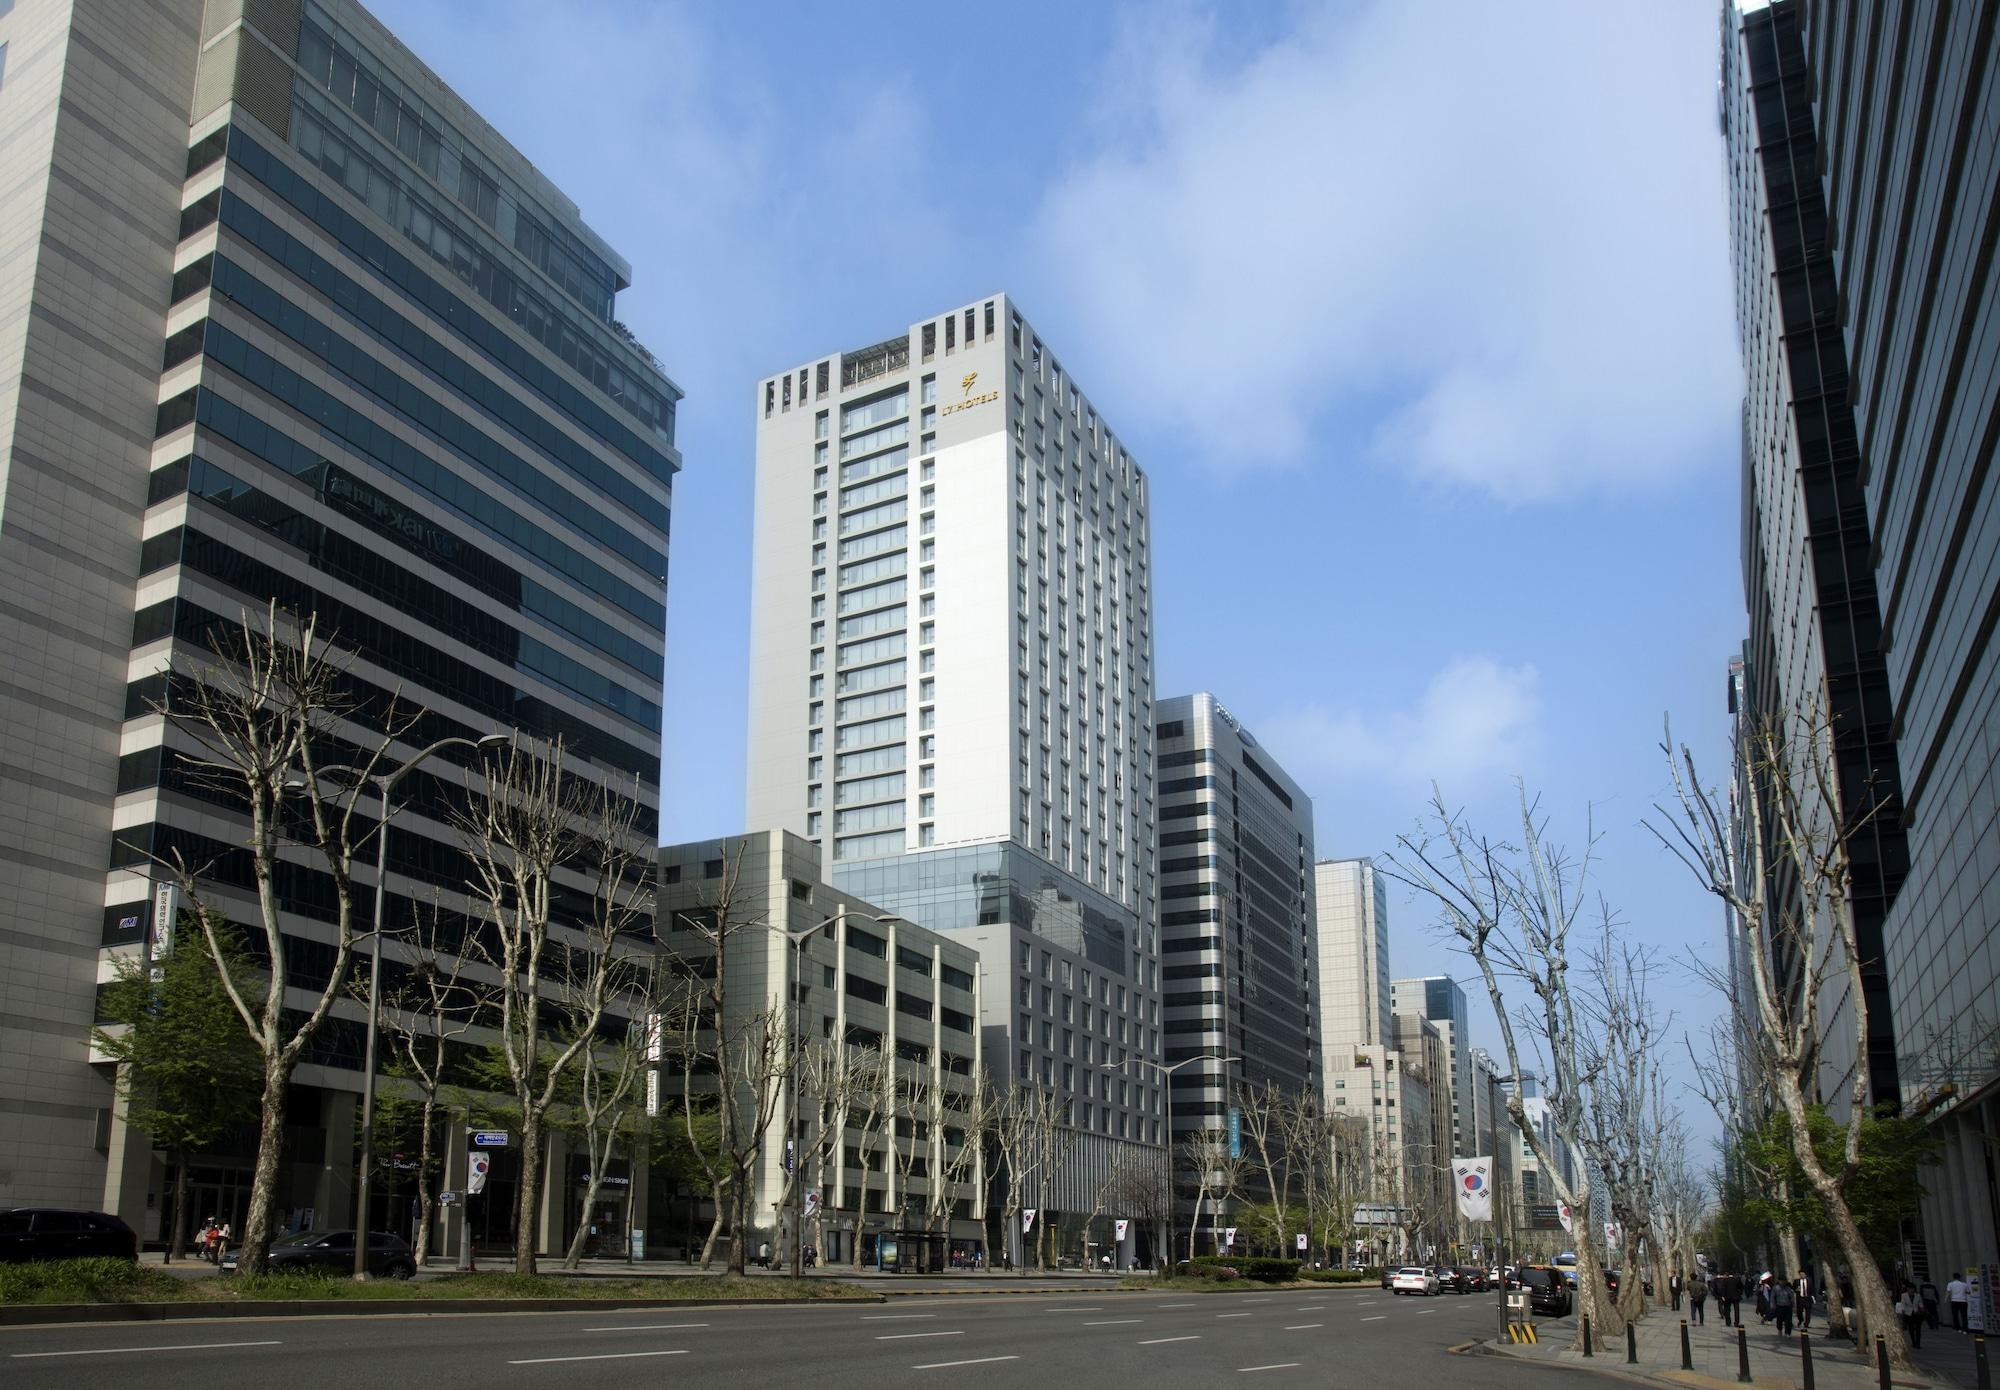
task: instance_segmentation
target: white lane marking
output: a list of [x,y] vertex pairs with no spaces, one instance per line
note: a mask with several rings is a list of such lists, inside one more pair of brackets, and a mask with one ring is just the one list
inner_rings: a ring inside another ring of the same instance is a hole
[[1240,1368],[1238,1373],[1246,1373],[1278,1369],[1294,1368],[1299,1366],[1303,1363],[1273,1363],[1271,1364]]
[[1381,1320],[1385,1320],[1387,1315],[1373,1315],[1360,1319],[1364,1322]]
[[613,1326],[587,1328],[582,1330],[589,1333],[637,1331],[697,1329],[709,1327],[707,1323],[684,1323],[676,1324]]
[[1253,1316],[1249,1313],[1226,1313],[1217,1315],[1218,1319],[1222,1319],[1239,1318]]
[[1161,1309],[1176,1309],[1194,1307],[1199,1305],[1194,1302],[1182,1302],[1178,1303],[1170,1303],[1155,1305]]
[[980,1364],[1020,1359],[1018,1355],[999,1355],[993,1356],[935,1363],[920,1364],[912,1368],[920,1370],[948,1368],[976,1364]]
[[865,1321],[876,1320],[919,1320],[935,1318],[937,1314],[909,1314],[905,1315],[862,1315],[861,1320]]
[[1282,1330],[1308,1330],[1324,1327],[1323,1323],[1314,1323],[1316,1324],[1292,1325],[1285,1326]]
[[1418,1315],[1429,1315],[1438,1310],[1430,1309],[1419,1310]]
[[1379,1299],[1371,1299],[1367,1300],[1356,1300],[1356,1306],[1371,1306],[1379,1302]]
[[1320,1311],[1327,1305],[1302,1305],[1295,1308],[1294,1311]]
[[1198,1335],[1184,1335],[1180,1336],[1145,1340],[1136,1343],[1140,1345],[1152,1345],[1200,1339]]
[[506,1364],[515,1365],[546,1364],[614,1359],[634,1359],[687,1354],[685,1350],[676,1349],[615,1354],[604,1354],[511,1360]]
[[1100,1306],[1056,1306],[1043,1309],[1047,1312],[1069,1312],[1092,1311],[1103,1311]]
[[283,1345],[279,1340],[202,1344],[182,1344],[158,1346],[128,1347],[24,1353],[12,1353],[10,1359],[34,1359],[71,1356],[158,1352],[188,1350],[204,1350],[260,1346]]
[[1133,1318],[1126,1319],[1104,1320],[1092,1320],[1085,1322],[1083,1326],[1098,1326],[1132,1324],[1140,1323],[1143,1319]]
[[963,1330],[952,1330],[948,1331],[934,1331],[897,1334],[882,1334],[877,1336],[875,1340],[900,1340],[942,1337],[964,1335]]

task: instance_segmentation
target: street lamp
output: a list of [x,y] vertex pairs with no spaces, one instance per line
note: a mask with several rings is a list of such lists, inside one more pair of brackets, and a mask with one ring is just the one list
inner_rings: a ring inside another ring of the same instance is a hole
[[1165,1257],[1171,1262],[1173,1249],[1175,1216],[1174,1169],[1174,1136],[1172,1122],[1172,1075],[1182,1068],[1200,1062],[1213,1062],[1225,1064],[1241,1060],[1238,1056],[1218,1056],[1204,1054],[1184,1059],[1170,1066],[1140,1058],[1140,1064],[1162,1073],[1165,1096],[1165,1130],[1166,1148],[1165,1181]]
[[803,1245],[805,1158],[803,1146],[803,1115],[798,1057],[803,1030],[800,1025],[799,1010],[804,983],[803,960],[805,943],[823,929],[851,917],[882,924],[894,922],[915,926],[897,915],[850,913],[844,908],[812,926],[792,931],[772,924],[772,929],[783,935],[792,948],[793,966],[788,984],[790,995],[788,1014],[792,1038],[791,1075],[791,1113],[792,1160],[796,1167],[794,1182],[794,1254],[792,1278],[803,1278]]
[[373,1119],[379,1031],[381,963],[386,902],[386,865],[390,823],[393,813],[391,794],[402,778],[433,754],[453,745],[476,750],[509,742],[511,735],[495,733],[476,738],[449,737],[436,741],[409,758],[393,772],[371,776],[381,798],[381,814],[377,832],[377,859],[374,892],[374,940],[372,944],[364,1062],[359,1167],[356,1188],[355,1248],[353,1276],[358,1281],[367,1279],[370,1183],[373,1155]]

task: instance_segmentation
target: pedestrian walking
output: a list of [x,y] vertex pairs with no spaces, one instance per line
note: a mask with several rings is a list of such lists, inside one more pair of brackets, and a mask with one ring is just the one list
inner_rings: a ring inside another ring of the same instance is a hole
[[219,1267],[226,1252],[233,1233],[232,1227],[226,1219],[218,1225],[215,1252],[215,1260]]
[[1968,1330],[1969,1285],[1961,1273],[1955,1271],[1946,1288],[1946,1293],[1950,1306],[1953,1328],[1963,1333]]
[[1762,1324],[1770,1324],[1774,1313],[1772,1302],[1772,1282],[1768,1272],[1759,1279],[1756,1292],[1756,1310]]
[[1668,1282],[1668,1288],[1671,1299],[1672,1309],[1676,1311],[1680,1310],[1683,1291],[1683,1282],[1681,1274],[1677,1271],[1670,1275]]
[[1797,1325],[1801,1331],[1809,1330],[1813,1304],[1810,1278],[1808,1272],[1800,1270],[1795,1283]]
[[1790,1283],[1780,1279],[1771,1282],[1768,1295],[1772,1319],[1777,1325],[1778,1335],[1787,1339],[1792,1335],[1795,1292]]
[[1895,1311],[1902,1321],[1912,1349],[1920,1348],[1924,1317],[1923,1307],[1915,1289],[1906,1282],[1895,1304]]
[[1688,1281],[1687,1288],[1690,1315],[1689,1322],[1694,1325],[1705,1325],[1705,1306],[1708,1295],[1708,1285],[1701,1272],[1697,1271]]
[[1919,1286],[1919,1297],[1925,1306],[1926,1324],[1929,1329],[1939,1328],[1939,1315],[1940,1293],[1934,1282],[1927,1276]]

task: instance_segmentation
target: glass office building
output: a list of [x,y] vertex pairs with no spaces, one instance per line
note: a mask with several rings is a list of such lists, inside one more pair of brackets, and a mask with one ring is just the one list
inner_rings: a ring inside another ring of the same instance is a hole
[[[1773,650],[1782,657],[1791,609],[1759,617],[1759,593],[1791,574],[1814,610],[1836,712],[1845,715],[1843,766],[1893,781],[1894,803],[1856,859],[1856,912],[1869,958],[1869,1059],[1874,1098],[1928,1114],[1943,1143],[1907,1253],[1913,1271],[1939,1279],[2000,1247],[2000,1199],[1991,1158],[2000,1137],[2000,726],[2000,479],[1992,465],[2000,432],[2000,282],[1995,272],[1996,189],[2000,189],[2000,33],[1993,5],[1807,4],[1786,0],[1734,17],[1724,40],[1726,118],[1744,299],[1758,309],[1744,318],[1753,401],[1777,394],[1758,378],[1790,385],[1794,459],[1773,455],[1751,500],[1753,638],[1748,661],[1753,701],[1765,691]],[[1798,467],[1804,515],[1774,527],[1769,484],[1779,464]],[[1821,1077],[1831,1100],[1838,1084],[1831,1067]]]
[[[162,1175],[146,1144],[111,1115],[111,1085],[87,1051],[95,982],[143,937],[155,858],[178,851],[201,863],[222,910],[254,921],[235,816],[175,766],[179,736],[153,710],[171,667],[199,664],[220,635],[269,604],[314,615],[347,661],[343,693],[368,721],[393,693],[426,711],[402,753],[438,738],[510,731],[567,744],[573,770],[637,798],[635,841],[656,844],[665,588],[678,390],[613,315],[631,268],[588,227],[570,201],[359,6],[327,0],[129,6],[87,0],[0,15],[14,57],[0,101],[0,161],[43,179],[42,257],[11,288],[33,305],[19,355],[0,348],[0,391],[13,409],[3,547],[10,574],[42,568],[13,637],[32,654],[6,687],[8,724],[42,731],[45,773],[8,807],[7,994],[0,998],[0,1107],[49,1117],[34,1142],[0,1123],[0,1201],[102,1205],[156,1233]],[[297,1077],[280,1214],[344,1210],[360,1052],[358,1009],[341,1003]],[[468,864],[447,818],[467,757],[447,751],[401,783],[387,894],[392,920],[431,900],[461,912]],[[302,987],[329,960],[326,888],[304,864],[280,886]],[[220,1151],[197,1166],[203,1206],[239,1215],[248,1154]],[[565,1203],[556,1199],[543,1243],[562,1238]]]

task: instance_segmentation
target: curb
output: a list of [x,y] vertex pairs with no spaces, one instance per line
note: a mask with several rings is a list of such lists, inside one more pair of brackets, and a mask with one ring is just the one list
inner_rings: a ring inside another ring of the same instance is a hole
[[774,1297],[749,1297],[728,1300],[618,1299],[551,1298],[545,1299],[498,1299],[296,1300],[58,1305],[17,1305],[0,1307],[0,1328],[9,1327],[228,1319],[289,1319],[323,1317],[359,1317],[649,1311],[667,1309],[724,1309],[737,1306],[810,1306],[826,1304],[882,1304],[884,1296],[868,1293],[854,1298],[805,1300]]

